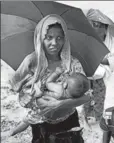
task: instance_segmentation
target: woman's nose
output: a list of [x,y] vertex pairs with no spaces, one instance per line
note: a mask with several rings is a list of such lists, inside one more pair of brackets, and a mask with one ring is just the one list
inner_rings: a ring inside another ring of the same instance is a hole
[[56,45],[57,43],[56,39],[53,39],[52,41],[52,45]]

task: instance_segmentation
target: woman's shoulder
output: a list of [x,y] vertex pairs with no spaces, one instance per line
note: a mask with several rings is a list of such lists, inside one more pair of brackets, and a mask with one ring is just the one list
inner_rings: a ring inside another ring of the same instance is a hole
[[37,59],[36,54],[37,53],[33,52],[31,53],[25,57],[25,63],[30,67],[28,68],[32,68],[35,67],[37,63]]
[[76,58],[72,56],[71,57],[71,64],[77,64],[77,63],[81,64],[79,60]]
[[72,56],[71,57],[71,70],[73,70],[73,72],[79,72],[85,74],[82,66],[79,60],[76,58]]

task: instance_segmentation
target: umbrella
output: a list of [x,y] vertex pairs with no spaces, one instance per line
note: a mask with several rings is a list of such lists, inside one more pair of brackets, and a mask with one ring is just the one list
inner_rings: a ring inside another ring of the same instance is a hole
[[83,13],[81,9],[77,8],[76,8],[55,2],[49,1],[1,1],[1,54],[1,58],[6,62],[14,69],[16,70],[26,55],[34,51],[33,36],[34,30],[37,23],[45,16],[49,14],[57,14],[61,16],[65,21],[67,25],[68,29],[68,33],[71,45],[71,52],[74,57],[78,58],[82,65],[87,76],[92,76],[94,73],[99,64],[104,57],[109,51],[108,50],[99,38]]

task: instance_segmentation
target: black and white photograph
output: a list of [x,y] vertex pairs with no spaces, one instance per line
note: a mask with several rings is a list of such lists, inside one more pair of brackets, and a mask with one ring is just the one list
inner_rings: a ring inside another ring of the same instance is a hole
[[16,0],[14,1],[2,0],[1,2],[1,143],[114,143],[114,1],[29,1],[31,0],[23,1]]

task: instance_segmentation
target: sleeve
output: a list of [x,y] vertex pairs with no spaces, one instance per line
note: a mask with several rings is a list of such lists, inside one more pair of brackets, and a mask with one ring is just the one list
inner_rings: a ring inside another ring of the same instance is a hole
[[92,77],[89,78],[93,80],[94,80],[106,77],[108,77],[111,73],[112,72],[114,71],[114,53],[110,53],[110,57],[109,55],[107,58],[109,62],[109,67],[108,65],[104,65],[100,64]]
[[114,71],[114,52],[108,59],[111,70]]
[[100,79],[104,77],[106,73],[106,70],[104,65],[100,64],[96,70],[93,76],[91,77],[89,77],[89,79],[94,80]]
[[102,79],[100,78],[105,78],[105,79],[110,75],[112,74],[110,73],[114,71],[114,54],[111,54],[108,58],[109,63],[109,67],[108,65],[104,65],[100,64],[96,70],[93,76],[91,77],[88,78],[92,80]]
[[9,79],[9,82],[11,86],[11,87],[14,91],[18,91],[25,79],[26,80],[29,76],[30,69],[29,71],[31,60],[31,55],[26,56],[25,58],[17,70],[14,74],[15,75],[11,75],[13,76]]

